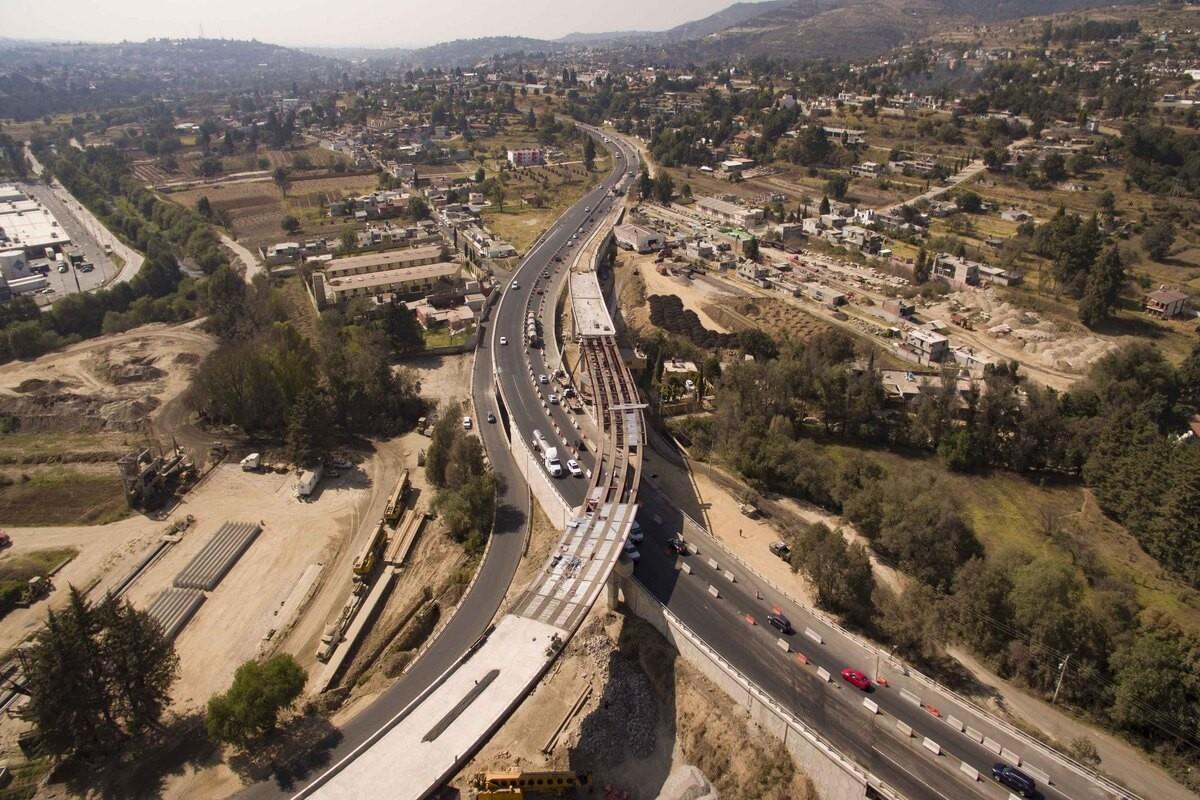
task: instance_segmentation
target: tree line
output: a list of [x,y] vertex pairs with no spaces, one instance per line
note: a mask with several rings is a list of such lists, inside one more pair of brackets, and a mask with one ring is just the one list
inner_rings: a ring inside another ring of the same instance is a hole
[[426,456],[425,467],[427,478],[438,491],[433,506],[441,517],[451,538],[460,543],[471,553],[481,552],[492,531],[500,478],[485,466],[483,449],[478,437],[469,435],[461,425],[463,408],[455,402],[446,407],[434,426]]

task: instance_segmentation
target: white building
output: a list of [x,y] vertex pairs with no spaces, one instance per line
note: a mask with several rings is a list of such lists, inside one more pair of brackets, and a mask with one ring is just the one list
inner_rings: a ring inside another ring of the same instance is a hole
[[660,249],[664,246],[664,240],[661,234],[649,229],[633,224],[623,224],[614,227],[614,236],[618,246],[641,253],[647,253]]
[[533,148],[527,149],[507,150],[507,158],[510,164],[515,167],[523,167],[528,166],[541,165],[545,163],[544,152],[540,149]]

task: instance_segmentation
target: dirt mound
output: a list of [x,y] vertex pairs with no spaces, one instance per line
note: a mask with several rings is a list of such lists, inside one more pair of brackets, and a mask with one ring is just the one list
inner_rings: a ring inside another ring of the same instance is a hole
[[178,365],[196,365],[201,361],[201,357],[198,353],[190,352],[180,352],[175,355],[171,363]]
[[155,365],[158,356],[136,353],[121,359],[119,349],[115,349],[97,354],[91,365],[92,372],[111,385],[116,386],[160,380],[168,374]]
[[31,378],[20,382],[13,390],[21,394],[39,393],[51,393],[61,391],[71,385],[58,379],[43,379]]

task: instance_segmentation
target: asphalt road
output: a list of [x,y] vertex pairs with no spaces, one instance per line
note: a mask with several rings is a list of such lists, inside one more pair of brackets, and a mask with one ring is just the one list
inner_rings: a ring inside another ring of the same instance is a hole
[[[488,325],[488,346],[476,349],[472,391],[478,428],[494,470],[504,478],[493,536],[475,582],[444,629],[400,679],[330,737],[332,747],[298,754],[290,764],[280,764],[271,778],[246,787],[238,796],[245,798],[269,798],[290,797],[385,726],[460,658],[491,624],[510,585],[525,548],[530,512],[529,491],[512,458],[501,424],[487,424],[486,412],[496,409],[492,378],[492,330],[512,322],[506,315],[516,315],[515,335],[510,336],[511,344],[505,348],[495,345],[510,370],[524,349],[520,347],[525,305],[533,290],[535,278],[548,268],[554,255],[561,253],[566,264],[570,235],[588,217],[587,206],[597,213],[602,197],[623,174],[623,168],[619,171],[569,209],[529,252],[515,274],[517,282],[527,288],[503,297]],[[583,480],[563,482],[568,489],[577,486],[580,503],[585,490]],[[522,411],[526,431],[534,413],[532,406]],[[566,275],[562,268],[559,279]]]
[[[531,249],[508,285],[496,311],[486,342],[493,355],[504,400],[509,405],[500,413],[508,430],[532,438],[534,430],[542,432],[553,446],[559,446],[563,462],[570,457],[565,448],[576,443],[558,437],[550,423],[553,419],[565,434],[573,433],[569,411],[561,405],[541,404],[551,392],[562,392],[554,383],[532,385],[528,371],[530,364],[537,375],[553,373],[547,359],[557,365],[557,357],[523,345],[526,315],[532,308],[542,321],[543,335],[554,325],[554,302],[563,281],[567,280],[570,265],[596,224],[611,208],[614,202],[623,202],[623,197],[611,194],[614,186],[635,176],[638,165],[637,152],[615,141],[604,145],[613,153],[621,153],[608,177],[560,217]],[[587,482],[582,478],[573,478],[565,473],[556,486],[570,506],[583,504]],[[593,468],[595,460],[585,448],[581,448],[577,459],[585,470]],[[500,337],[506,337],[507,344],[500,345]]]

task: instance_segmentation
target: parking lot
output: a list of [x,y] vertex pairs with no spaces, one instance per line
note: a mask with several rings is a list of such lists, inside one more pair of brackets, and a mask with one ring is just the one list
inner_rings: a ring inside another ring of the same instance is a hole
[[[69,267],[65,273],[59,273],[57,264],[51,263],[47,274],[48,284],[54,292],[34,295],[38,303],[49,303],[61,296],[79,291],[91,291],[108,283],[118,273],[118,267],[104,251],[104,243],[110,243],[114,237],[96,224],[90,214],[83,214],[78,203],[72,199],[65,202],[59,193],[43,183],[21,183],[17,186],[29,196],[43,204],[54,216],[71,240],[65,251],[83,254],[83,260],[95,266],[88,272]],[[32,262],[35,267],[45,260],[39,259]]]

